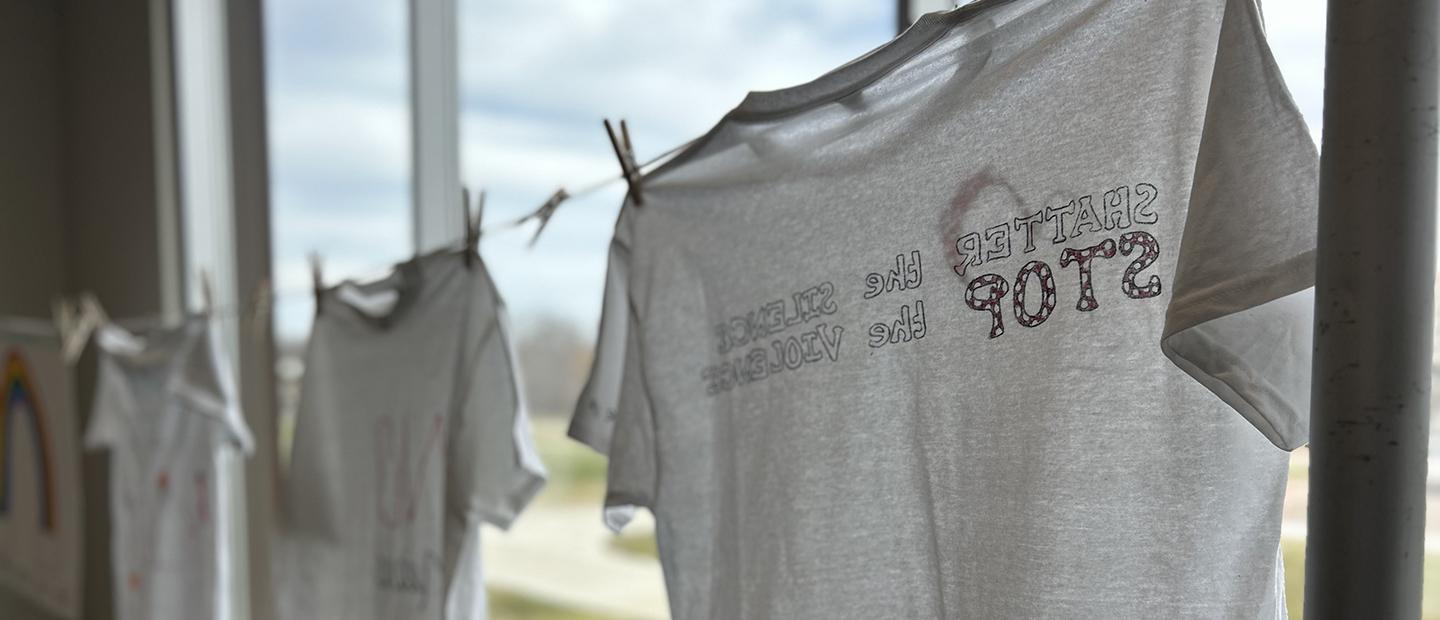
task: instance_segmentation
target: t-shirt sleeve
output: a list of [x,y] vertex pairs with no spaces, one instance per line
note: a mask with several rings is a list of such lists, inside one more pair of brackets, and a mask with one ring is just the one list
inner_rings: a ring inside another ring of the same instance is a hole
[[448,480],[451,499],[449,504],[464,513],[452,516],[468,519],[473,516],[502,528],[507,528],[545,483],[545,471],[534,446],[529,420],[517,383],[503,317],[497,314],[482,326],[462,375],[462,396],[457,414],[452,424]]
[[346,436],[340,416],[326,415],[333,404],[331,392],[333,374],[327,366],[330,356],[324,354],[329,344],[336,340],[326,329],[325,321],[317,320],[304,355],[306,372],[302,382],[299,407],[295,413],[293,436],[282,485],[283,512],[290,530],[327,540],[338,540],[341,522],[345,515],[340,483],[346,474],[340,453],[343,447],[340,439]]
[[628,317],[624,350],[612,436],[610,440],[604,518],[611,530],[619,531],[630,521],[637,507],[655,508],[659,472],[657,458],[654,408],[645,381],[644,363],[637,316],[632,307]]
[[194,345],[189,348],[182,366],[182,377],[175,388],[177,395],[197,411],[213,419],[219,426],[219,432],[223,438],[246,454],[254,453],[254,440],[241,412],[233,375],[226,356],[221,346],[218,332],[209,318],[199,328],[203,332],[196,337]]
[[568,432],[569,436],[603,454],[609,453],[619,401],[631,320],[628,286],[629,270],[629,250],[622,239],[618,238],[611,243],[603,300],[601,321],[590,375],[579,396]]
[[1287,91],[1264,37],[1258,6],[1251,0],[1229,0],[1222,25],[1189,204],[1161,346],[1167,357],[1242,415],[1274,444],[1289,451],[1308,442],[1308,424],[1318,172],[1318,155],[1301,115]]
[[639,314],[631,266],[633,213],[627,208],[622,210],[610,251],[600,330],[594,360],[588,380],[580,395],[569,431],[570,436],[609,456],[605,517],[606,524],[617,531],[629,521],[636,507],[653,508],[657,476],[653,407],[646,385],[641,339],[642,318]]

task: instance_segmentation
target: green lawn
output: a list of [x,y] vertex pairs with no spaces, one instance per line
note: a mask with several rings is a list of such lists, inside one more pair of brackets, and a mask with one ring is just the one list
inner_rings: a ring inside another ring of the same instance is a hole
[[[536,447],[548,472],[548,483],[536,499],[537,504],[584,504],[599,507],[603,497],[606,473],[606,459],[589,448],[567,437],[565,420],[557,416],[545,416],[534,419],[533,431]],[[617,620],[613,618],[576,610],[507,591],[492,588],[488,591],[490,620]]]
[[549,604],[530,598],[498,590],[491,589],[488,593],[489,599],[489,617],[493,620],[615,620],[610,617],[581,612]]
[[566,436],[566,420],[549,417],[534,420],[533,432],[536,447],[547,471],[548,481],[537,500],[544,502],[589,504],[598,507],[603,499],[607,468],[606,459],[588,447]]
[[654,537],[650,532],[636,533],[628,531],[613,539],[611,546],[620,551],[637,556],[658,560],[658,547]]

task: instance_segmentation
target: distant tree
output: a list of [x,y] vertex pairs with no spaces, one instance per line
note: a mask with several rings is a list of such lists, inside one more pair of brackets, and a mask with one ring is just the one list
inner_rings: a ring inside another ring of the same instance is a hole
[[574,322],[555,316],[543,315],[522,324],[516,347],[521,385],[531,412],[538,416],[561,416],[569,414],[583,385],[593,352],[593,345]]

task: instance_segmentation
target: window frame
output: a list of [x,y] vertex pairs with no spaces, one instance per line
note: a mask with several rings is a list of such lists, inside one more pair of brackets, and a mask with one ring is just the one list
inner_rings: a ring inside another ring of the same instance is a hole
[[[155,106],[161,198],[159,224],[163,248],[164,313],[171,317],[205,308],[200,273],[209,278],[218,326],[235,373],[239,400],[256,442],[255,454],[243,461],[237,456],[225,465],[227,484],[222,496],[233,536],[232,586],[237,594],[230,618],[267,620],[276,616],[269,564],[276,509],[278,404],[274,372],[276,357],[273,322],[262,300],[270,297],[272,276],[263,0],[150,0],[151,20],[160,36],[151,51],[159,81]],[[409,0],[409,37],[413,248],[418,252],[449,246],[463,237],[464,221],[460,207],[458,8],[456,0]]]
[[409,68],[411,139],[413,248],[417,254],[452,245],[464,237],[464,219],[461,198],[460,167],[459,20],[457,0],[409,0]]
[[150,0],[151,22],[157,35],[151,49],[157,80],[154,114],[157,122],[157,182],[160,188],[159,223],[163,314],[172,318],[207,307],[200,274],[209,280],[215,320],[234,376],[243,415],[257,442],[250,459],[237,453],[221,456],[220,518],[227,519],[233,561],[221,563],[235,595],[230,607],[220,611],[237,620],[274,618],[273,596],[269,575],[269,552],[274,510],[276,404],[273,374],[273,347],[268,309],[257,303],[270,287],[269,185],[263,47],[262,0]]

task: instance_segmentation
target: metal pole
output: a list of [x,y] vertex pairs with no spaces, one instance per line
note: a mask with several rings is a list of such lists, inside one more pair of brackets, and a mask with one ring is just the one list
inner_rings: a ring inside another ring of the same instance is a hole
[[1437,100],[1436,2],[1432,0],[1330,0],[1318,238],[1309,510],[1305,604],[1306,618],[1420,618],[1421,609],[1434,286]]

